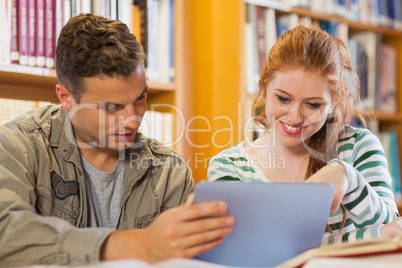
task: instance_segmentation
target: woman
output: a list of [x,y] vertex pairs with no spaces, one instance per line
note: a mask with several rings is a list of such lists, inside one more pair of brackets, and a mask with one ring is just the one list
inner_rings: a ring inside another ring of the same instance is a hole
[[384,224],[390,223],[398,217],[397,209],[392,191],[388,165],[380,142],[369,130],[354,128],[346,125],[352,117],[354,104],[358,99],[351,91],[347,81],[351,72],[358,88],[358,79],[350,64],[350,53],[340,39],[333,37],[321,30],[298,26],[280,37],[270,51],[261,75],[258,94],[254,102],[252,110],[255,122],[267,130],[265,134],[253,142],[243,142],[222,152],[211,159],[208,174],[208,180],[238,180],[246,182],[314,182],[332,183],[335,187],[335,192],[323,244],[350,241],[362,238],[399,235],[401,229],[397,221],[381,229]]

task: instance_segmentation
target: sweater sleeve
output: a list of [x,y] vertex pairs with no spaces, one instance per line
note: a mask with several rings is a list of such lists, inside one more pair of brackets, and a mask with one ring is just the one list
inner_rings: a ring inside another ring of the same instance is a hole
[[[346,212],[346,218],[345,229],[350,230],[339,234],[328,235],[324,238],[323,243],[340,243],[344,241],[354,242],[358,239],[365,238],[380,237],[379,228],[384,224],[391,222],[399,216],[392,190],[392,181],[388,169],[388,165],[383,148],[378,138],[369,131],[365,130],[345,139],[354,139],[354,143],[346,143],[340,146],[339,152],[339,159],[333,159],[330,163],[338,161],[343,165],[347,173],[348,181],[348,189],[341,203],[344,207]],[[339,220],[343,217],[337,213],[330,215],[329,224],[333,226],[339,225]]]

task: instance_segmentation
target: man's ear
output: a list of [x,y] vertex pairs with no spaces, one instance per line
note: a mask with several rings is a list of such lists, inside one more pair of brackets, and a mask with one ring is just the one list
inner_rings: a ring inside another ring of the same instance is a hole
[[56,87],[56,93],[58,97],[62,107],[67,111],[69,111],[72,109],[74,102],[74,98],[65,86],[61,84],[57,84]]

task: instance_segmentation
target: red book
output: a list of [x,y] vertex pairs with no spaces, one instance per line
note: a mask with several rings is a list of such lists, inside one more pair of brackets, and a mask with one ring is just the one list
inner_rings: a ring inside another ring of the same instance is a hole
[[37,66],[40,67],[45,67],[45,0],[37,0],[36,17],[36,46]]
[[46,62],[45,66],[48,68],[54,68],[55,47],[54,46],[55,43],[54,38],[54,33],[55,21],[54,12],[55,8],[53,0],[46,0],[45,11],[45,54]]
[[35,20],[36,20],[35,16],[36,10],[36,0],[29,0],[28,3],[28,65],[31,66],[36,66],[36,60],[37,62],[36,53],[36,24]]
[[20,54],[19,59],[19,64],[22,65],[27,65],[28,63],[28,0],[19,0],[18,11],[17,15],[18,21],[18,44],[19,44],[18,48]]
[[18,29],[18,0],[13,0],[12,5],[12,14],[11,19],[12,23],[11,27],[12,27],[11,52],[11,63],[17,64],[19,61],[19,48]]
[[260,71],[262,70],[265,63],[266,58],[265,57],[265,43],[264,16],[264,7],[258,6],[257,7],[257,32],[258,48],[259,66]]

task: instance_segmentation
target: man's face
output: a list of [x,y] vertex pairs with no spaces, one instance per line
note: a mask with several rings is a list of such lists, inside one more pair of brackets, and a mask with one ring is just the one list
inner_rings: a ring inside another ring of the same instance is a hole
[[94,77],[84,79],[84,85],[87,90],[83,93],[79,105],[72,97],[72,107],[69,112],[78,146],[81,148],[97,148],[101,150],[121,151],[129,147],[133,144],[137,130],[140,124],[146,109],[146,95],[147,87],[144,67],[140,64],[128,79],[119,78],[112,78],[104,76]]

